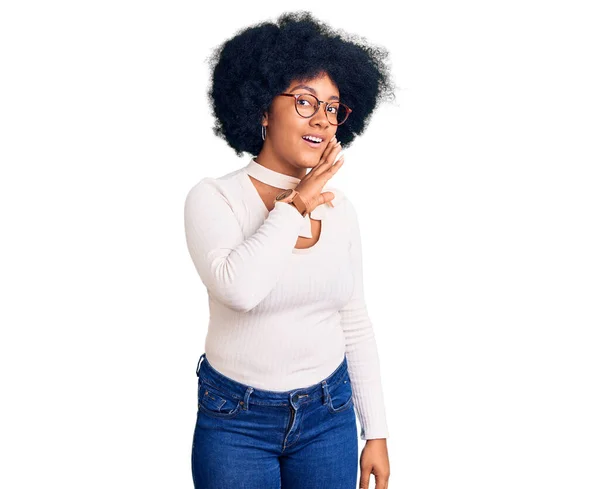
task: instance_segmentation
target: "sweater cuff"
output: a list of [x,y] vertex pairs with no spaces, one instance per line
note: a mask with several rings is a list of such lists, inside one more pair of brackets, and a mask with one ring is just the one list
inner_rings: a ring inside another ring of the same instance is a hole
[[296,207],[291,204],[285,202],[277,201],[274,206],[273,210],[280,209],[279,212],[288,213],[293,216],[292,219],[297,219],[298,225],[305,222],[306,216],[304,218],[300,213]]

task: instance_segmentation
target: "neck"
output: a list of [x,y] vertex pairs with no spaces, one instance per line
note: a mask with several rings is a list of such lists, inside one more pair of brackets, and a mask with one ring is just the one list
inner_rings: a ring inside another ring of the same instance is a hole
[[276,172],[296,178],[301,179],[306,175],[306,168],[299,167],[295,166],[281,158],[273,152],[270,145],[265,143],[259,154],[254,159],[256,162],[265,167]]

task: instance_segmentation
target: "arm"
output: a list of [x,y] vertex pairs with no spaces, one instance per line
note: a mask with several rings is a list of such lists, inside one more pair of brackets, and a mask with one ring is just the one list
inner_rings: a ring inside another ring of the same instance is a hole
[[361,426],[361,438],[365,440],[388,437],[383,392],[380,375],[380,366],[376,341],[364,298],[361,237],[357,215],[352,203],[346,197],[346,214],[350,233],[350,249],[351,261],[354,273],[354,291],[351,299],[345,307],[340,310],[342,327],[344,332],[349,375],[353,391],[354,403],[356,407]]
[[290,204],[278,202],[265,221],[252,236],[245,240],[239,224],[226,198],[219,189],[218,184],[214,178],[204,178],[190,190],[185,200],[184,219],[187,246],[196,269],[211,296],[232,309],[243,312],[251,310],[268,295],[292,258],[292,249],[295,245],[304,220],[301,214]]

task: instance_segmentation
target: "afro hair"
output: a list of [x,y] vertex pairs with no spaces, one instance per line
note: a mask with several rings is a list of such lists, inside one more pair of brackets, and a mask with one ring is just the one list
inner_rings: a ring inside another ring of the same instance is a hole
[[385,99],[395,100],[394,87],[390,74],[390,69],[385,63],[388,53],[385,48],[369,45],[362,37],[345,35],[334,31],[324,23],[314,18],[309,11],[286,12],[279,16],[276,24],[263,22],[236,32],[235,36],[215,48],[208,60],[211,71],[210,87],[208,93],[209,101],[215,121],[213,132],[216,136],[224,139],[235,151],[238,158],[244,151],[254,156],[259,154],[262,147],[261,124],[263,113],[267,111],[274,97],[285,90],[294,79],[305,81],[316,78],[323,72],[327,73],[339,90],[340,100],[352,109],[352,113],[346,122],[338,127],[336,137],[347,148],[357,135],[363,133],[374,110]]

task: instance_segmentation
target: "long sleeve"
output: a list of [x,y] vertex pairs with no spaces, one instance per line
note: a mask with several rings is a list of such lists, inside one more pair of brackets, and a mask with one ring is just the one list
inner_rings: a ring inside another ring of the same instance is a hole
[[252,309],[268,295],[286,268],[286,264],[292,259],[292,249],[295,245],[304,220],[300,213],[292,206],[286,203],[277,202],[264,222],[253,235],[245,239],[242,230],[226,197],[220,190],[216,179],[204,178],[191,189],[186,198],[184,208],[184,221],[187,246],[196,269],[211,296],[229,308],[242,312],[246,312]]
[[379,359],[375,336],[368,313],[364,297],[361,237],[357,215],[355,209],[350,201],[346,199],[347,217],[350,235],[350,252],[354,278],[354,288],[352,298],[344,308],[340,310],[342,327],[344,332],[349,375],[353,390],[354,403],[356,407],[361,427],[361,438],[365,440],[379,438],[388,438],[389,434],[387,426]]

